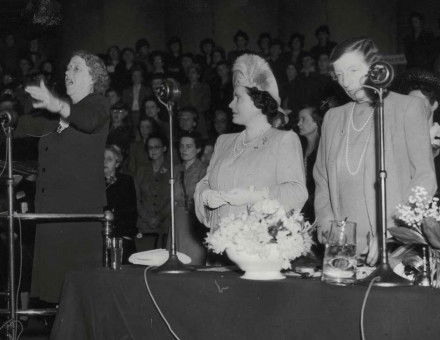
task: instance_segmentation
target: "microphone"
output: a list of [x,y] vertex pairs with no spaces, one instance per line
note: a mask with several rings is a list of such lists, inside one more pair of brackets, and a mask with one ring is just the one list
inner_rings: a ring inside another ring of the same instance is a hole
[[1,125],[3,125],[10,126],[15,125],[17,119],[17,115],[15,111],[5,110],[1,111],[0,112],[0,121]]
[[369,69],[367,76],[368,77],[367,81],[367,85],[370,85],[374,87],[385,88],[390,85],[394,78],[394,69],[388,62],[379,61],[372,64]]
[[165,103],[169,103],[176,102],[181,96],[181,90],[178,82],[172,78],[166,78],[159,87],[155,89],[154,93],[158,100]]

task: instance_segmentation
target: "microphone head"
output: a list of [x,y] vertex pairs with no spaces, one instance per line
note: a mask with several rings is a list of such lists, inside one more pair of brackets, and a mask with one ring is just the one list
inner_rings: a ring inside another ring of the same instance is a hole
[[394,69],[388,62],[379,61],[372,64],[369,69],[368,76],[367,84],[368,84],[374,87],[378,87],[385,88],[390,85],[394,78]]
[[9,126],[15,126],[16,122],[18,117],[16,112],[12,110],[2,110],[4,111],[0,111],[0,120],[1,124],[5,124]]
[[172,102],[176,102],[181,96],[181,90],[178,82],[172,78],[166,78],[159,87],[155,89],[154,93],[156,97],[157,97],[159,101],[167,103]]

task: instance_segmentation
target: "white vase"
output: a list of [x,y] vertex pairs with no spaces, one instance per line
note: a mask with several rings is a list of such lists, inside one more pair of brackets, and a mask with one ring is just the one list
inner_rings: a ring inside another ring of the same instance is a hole
[[242,251],[238,251],[234,248],[227,248],[226,253],[229,258],[238,265],[239,268],[245,272],[241,278],[251,280],[278,280],[286,278],[281,272],[283,261],[278,255],[276,251],[272,251],[270,255],[262,259],[258,254],[252,254]]

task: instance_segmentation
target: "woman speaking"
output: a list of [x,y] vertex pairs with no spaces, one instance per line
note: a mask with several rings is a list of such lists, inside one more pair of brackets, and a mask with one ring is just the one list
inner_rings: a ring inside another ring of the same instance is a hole
[[271,127],[271,121],[277,115],[280,101],[276,80],[266,61],[257,55],[245,54],[236,59],[233,68],[234,97],[229,106],[233,113],[233,123],[245,126],[244,130],[240,133],[220,135],[216,143],[214,153],[209,165],[206,176],[197,184],[194,197],[196,213],[200,221],[209,227],[215,228],[222,217],[246,211],[248,205],[266,197],[278,200],[286,210],[301,210],[307,198],[302,152],[298,136],[293,131],[281,131]]
[[[21,117],[17,125],[16,135],[40,136],[39,147],[39,164],[37,182],[36,213],[101,213],[106,204],[103,168],[105,142],[108,134],[109,116],[107,101],[103,94],[108,84],[108,76],[104,63],[94,55],[81,51],[73,54],[65,74],[65,83],[70,102],[55,97],[46,87],[42,81],[39,86],[29,86],[25,89],[34,100],[33,107],[45,110]],[[68,270],[86,265],[100,265],[102,258],[102,247],[101,226],[100,222],[84,223],[42,223],[37,225],[31,295],[52,303],[58,301],[64,274]]]
[[[374,265],[378,258],[378,241],[376,235],[377,214],[376,209],[376,175],[374,119],[374,108],[370,97],[363,86],[371,64],[379,59],[378,50],[374,42],[367,38],[356,38],[345,41],[335,47],[330,58],[334,75],[340,85],[352,100],[345,105],[330,109],[325,116],[322,128],[322,132],[314,169],[314,177],[316,186],[315,195],[315,212],[319,228],[318,237],[322,242],[322,234],[329,230],[331,220],[341,220],[347,218],[357,223],[357,255],[366,255],[366,262],[370,265]],[[429,134],[427,114],[423,102],[418,98],[389,92],[384,101],[385,147],[387,178],[387,199],[388,213],[387,218],[388,226],[392,226],[395,208],[398,203],[406,202],[413,187],[422,186],[431,194],[435,194],[436,184]]]

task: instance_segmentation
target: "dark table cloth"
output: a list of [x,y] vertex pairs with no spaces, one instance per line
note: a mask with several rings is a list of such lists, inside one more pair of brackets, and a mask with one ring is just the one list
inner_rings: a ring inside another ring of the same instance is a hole
[[[180,339],[241,339],[308,339],[342,339],[353,340],[360,339],[360,312],[363,298],[367,288],[363,286],[331,286],[314,279],[308,280],[293,278],[276,281],[255,281],[241,280],[238,272],[196,272],[178,275],[164,274],[160,275],[148,272],[150,287],[161,309]],[[125,266],[120,272],[104,269],[73,271],[66,275],[60,307],[52,332],[51,339],[173,339],[155,308],[147,292],[143,275],[145,267]],[[367,340],[392,339],[440,339],[440,290],[416,287],[383,288],[373,287],[367,303],[365,318],[365,334]]]

